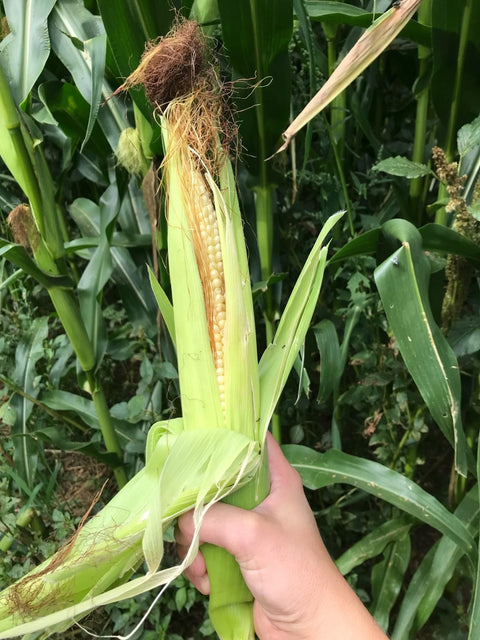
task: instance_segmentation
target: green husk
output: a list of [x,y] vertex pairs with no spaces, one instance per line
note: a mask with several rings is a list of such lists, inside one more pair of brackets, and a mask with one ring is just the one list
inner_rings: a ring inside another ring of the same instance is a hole
[[[173,100],[161,116],[165,151],[163,178],[167,196],[169,267],[173,305],[150,273],[153,289],[176,347],[183,417],[152,425],[146,444],[146,466],[95,516],[84,524],[68,545],[21,580],[0,593],[0,640],[45,629],[47,633],[64,630],[96,607],[127,598],[169,583],[193,561],[198,549],[198,532],[205,514],[212,504],[223,499],[244,508],[254,508],[269,492],[269,476],[264,444],[269,422],[304,338],[313,314],[326,263],[325,237],[342,214],[337,214],[328,221],[313,248],[285,310],[273,340],[258,364],[253,307],[245,243],[232,168],[218,137],[218,108],[211,108],[216,99],[209,88],[206,98],[202,86],[188,96]],[[192,195],[192,180],[202,179],[214,202],[223,260],[226,314],[224,348],[225,396],[222,402],[212,350],[209,317],[202,279],[206,275],[196,252],[195,231],[190,214],[195,199]],[[211,585],[210,616],[221,640],[254,640],[252,609],[253,601],[234,558],[220,548],[204,547]],[[194,509],[195,534],[189,552],[181,565],[160,569],[163,556],[163,532],[181,513]],[[136,578],[130,579],[143,562],[147,569]]]

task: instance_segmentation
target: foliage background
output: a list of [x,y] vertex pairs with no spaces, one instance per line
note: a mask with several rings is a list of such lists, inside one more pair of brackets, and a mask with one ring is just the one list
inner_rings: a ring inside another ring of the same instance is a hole
[[[36,223],[47,250],[18,234],[31,223],[15,224],[10,216],[33,192],[16,177],[5,155],[0,174],[0,430],[0,551],[0,587],[49,554],[71,533],[107,478],[111,478],[97,506],[142,466],[145,437],[152,422],[180,411],[174,355],[150,290],[145,265],[153,267],[168,291],[163,210],[153,197],[157,189],[149,167],[158,168],[161,151],[157,127],[141,89],[112,98],[113,91],[136,66],[146,42],[168,32],[177,12],[197,18],[215,42],[224,79],[251,79],[237,85],[235,96],[242,146],[237,171],[258,311],[259,348],[272,333],[278,313],[322,224],[334,211],[345,209],[344,225],[332,239],[330,264],[313,325],[278,410],[273,429],[304,478],[307,494],[330,552],[379,622],[396,638],[473,638],[477,624],[475,549],[466,557],[467,540],[478,539],[477,471],[479,352],[478,316],[480,100],[478,76],[480,9],[473,1],[423,0],[416,18],[393,44],[295,139],[288,153],[269,161],[292,114],[299,112],[378,13],[388,10],[389,1],[324,2],[320,0],[184,1],[43,0],[31,3],[2,0],[4,36],[0,56],[41,192]],[[202,598],[181,578],[157,607],[137,637],[191,638],[213,637]],[[148,606],[150,596],[100,611],[85,623],[99,634],[131,629]],[[406,304],[415,299],[436,332],[433,346],[441,351],[440,365],[458,361],[461,384],[441,376],[438,362],[432,364],[421,312]],[[435,144],[446,150],[446,162],[461,162],[444,175],[430,160]],[[442,383],[460,408],[458,421],[444,417]],[[455,454],[468,470],[464,478],[454,465],[453,433],[463,434]],[[449,206],[456,180],[467,175],[457,193],[466,206]],[[398,284],[398,271],[410,255],[410,277]],[[411,335],[421,363],[416,365],[407,348]],[[76,323],[66,339],[65,322]],[[461,255],[461,264],[452,264],[451,255]],[[305,459],[316,472],[304,472]],[[84,637],[77,629],[69,637]]]

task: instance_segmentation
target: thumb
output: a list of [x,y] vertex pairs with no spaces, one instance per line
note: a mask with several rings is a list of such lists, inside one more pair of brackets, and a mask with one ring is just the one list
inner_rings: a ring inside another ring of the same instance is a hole
[[225,503],[217,503],[210,508],[204,517],[200,532],[200,544],[209,543],[224,548],[230,553],[241,563],[253,543],[257,540],[262,517],[254,511],[250,511]]

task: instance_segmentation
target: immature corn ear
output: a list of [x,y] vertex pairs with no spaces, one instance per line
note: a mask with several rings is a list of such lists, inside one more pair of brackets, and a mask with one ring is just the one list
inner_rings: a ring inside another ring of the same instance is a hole
[[[229,175],[224,166],[229,162],[219,143],[208,153],[191,144],[197,116],[204,111],[198,104],[202,95],[198,92],[184,100],[174,100],[161,116],[165,148],[164,181],[167,194],[169,265],[172,288],[173,307],[184,429],[205,429],[212,423],[230,431],[243,433],[251,442],[262,441],[258,431],[259,409],[259,385],[253,314],[248,270],[237,200],[230,192],[231,184],[224,181]],[[253,599],[244,581],[236,561],[225,550],[208,546],[203,549],[210,577],[211,591],[209,612],[213,624],[221,639],[254,640],[252,611]],[[235,503],[251,509],[267,495],[269,487],[268,473],[264,464],[262,473],[231,499]]]
[[118,164],[122,166],[129,174],[136,176],[145,176],[149,167],[149,163],[143,152],[139,130],[132,127],[122,130],[115,153]]
[[[198,550],[198,532],[207,509],[221,498],[246,509],[256,506],[269,492],[269,478],[264,441],[269,422],[309,326],[319,292],[326,262],[325,237],[342,214],[335,215],[326,223],[309,256],[283,314],[273,340],[258,363],[253,308],[245,243],[232,168],[219,138],[223,111],[217,87],[196,70],[190,95],[172,98],[168,107],[162,102],[160,113],[165,151],[163,178],[167,201],[168,257],[173,305],[151,274],[153,289],[176,346],[183,417],[152,425],[146,444],[146,465],[99,514],[84,524],[71,543],[16,584],[0,593],[0,640],[41,630],[62,631],[96,607],[128,598],[170,582],[192,562]],[[211,583],[210,616],[221,640],[253,640],[253,601],[234,558],[222,549],[206,546],[204,550]],[[195,535],[186,559],[176,567],[160,569],[163,552],[162,533],[176,517],[190,509],[194,509]],[[149,49],[141,65],[141,74],[151,76],[148,62],[159,60],[155,51]],[[148,572],[123,584],[144,560]],[[181,49],[191,56],[191,43],[183,41]],[[171,51],[169,42],[162,50]]]

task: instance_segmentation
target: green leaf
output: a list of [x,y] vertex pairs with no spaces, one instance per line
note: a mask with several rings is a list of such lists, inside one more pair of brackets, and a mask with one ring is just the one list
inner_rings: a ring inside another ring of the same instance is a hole
[[[56,411],[61,411],[72,412],[87,425],[96,431],[100,431],[100,425],[93,401],[87,398],[74,393],[58,390],[49,390],[42,393],[40,399],[43,404]],[[117,418],[111,418],[117,434],[121,440],[124,448],[132,439],[132,429],[131,424]]]
[[418,229],[422,239],[423,245],[426,250],[435,250],[444,253],[450,253],[459,255],[480,265],[480,246],[471,240],[450,228],[440,224],[429,223]]
[[454,325],[448,334],[448,340],[457,358],[467,355],[470,355],[480,351],[480,328],[478,320],[478,315],[470,315],[465,317],[461,317]]
[[[304,0],[306,10],[313,21],[317,21],[336,24],[344,24],[368,28],[377,16],[379,16],[360,8],[338,0]],[[416,42],[425,46],[430,46],[430,30],[425,26],[411,20],[405,27],[402,33],[402,37],[408,38]]]
[[36,437],[48,444],[64,451],[78,451],[112,468],[118,467],[119,462],[119,458],[116,454],[105,452],[102,446],[99,442],[88,442],[65,440],[65,434],[55,427],[46,427],[36,431]]
[[403,177],[411,179],[417,178],[431,174],[430,168],[422,163],[414,162],[402,156],[397,156],[395,157],[387,158],[375,164],[372,168],[373,171],[381,171],[391,175]]
[[288,121],[290,110],[290,65],[288,55],[288,48],[292,34],[293,20],[293,11],[292,0],[257,0],[253,3],[248,0],[218,0],[223,38],[234,72],[234,78],[243,81],[236,86],[236,97],[239,110],[242,114],[240,129],[242,143],[247,151],[243,160],[253,175],[259,178],[267,172],[271,172],[271,164],[265,164],[265,159],[273,153],[278,143],[281,132]]
[[317,301],[323,277],[326,261],[327,248],[322,246],[328,233],[344,213],[337,213],[330,217],[324,226],[311,251],[299,276],[282,315],[272,343],[267,347],[259,362],[261,416],[260,417],[260,433],[263,434],[267,429],[279,398],[306,335]]
[[[100,17],[90,13],[80,0],[57,0],[49,22],[50,33],[52,48],[71,74],[77,88],[90,106],[89,119],[83,142],[87,141],[97,118],[113,150],[117,147],[120,131],[128,125],[125,116],[119,108],[115,98],[110,99],[105,108],[99,110],[103,92],[105,98],[109,98],[113,92],[104,79],[106,48],[106,34]],[[83,44],[83,51],[76,46],[77,39]]]
[[[41,84],[38,90],[39,97],[45,106],[45,111],[49,113],[54,121],[71,141],[72,145],[72,154],[84,138],[89,123],[90,107],[77,88],[68,82],[51,81]],[[110,153],[110,148],[97,122],[94,126],[95,133],[91,138],[91,147],[98,154],[105,157]]]
[[258,73],[258,80],[265,77],[272,62],[289,44],[292,32],[292,19],[293,9],[291,0],[258,0],[252,4],[249,0],[239,0],[233,3],[228,0],[219,0],[218,4],[222,23],[222,29],[225,42],[228,48],[229,56],[233,67],[247,78],[251,77],[252,71]]
[[395,224],[384,225],[385,230],[402,242],[402,246],[375,270],[375,279],[387,318],[407,367],[434,419],[454,449],[456,469],[464,476],[467,472],[467,454],[468,448],[462,426],[460,408],[461,385],[457,359],[435,321],[429,304],[428,287],[430,272],[429,262],[423,251],[420,236],[414,227],[401,221],[391,221]]
[[[82,146],[87,142],[92,132],[100,106],[104,77],[106,50],[106,36],[100,19],[86,10],[79,1],[71,0],[57,0],[51,22],[52,46],[59,57],[71,73],[82,96],[90,104],[89,118]],[[84,44],[82,48],[77,47],[74,39],[78,39]]]
[[408,567],[411,551],[411,544],[408,531],[403,536],[389,544],[384,553],[384,557],[382,561],[374,566],[371,573],[373,602],[369,610],[381,628],[385,631],[388,629],[390,613],[397,599],[402,586],[405,573]]
[[[98,0],[98,4],[102,17],[108,40],[117,68],[116,75],[120,78],[127,78],[137,66],[148,42],[166,34],[171,26],[174,10],[180,10],[182,3],[178,0],[166,2],[151,2],[151,0],[128,0],[118,3],[107,0]],[[152,151],[155,155],[161,155],[160,128],[152,114],[152,107],[146,99],[144,89],[136,88],[129,92],[131,97],[135,104],[154,129],[154,134],[150,144]]]
[[326,402],[337,387],[342,373],[340,347],[337,333],[334,324],[329,320],[325,319],[313,327],[313,330],[320,355],[320,381],[317,400],[320,403]]
[[71,288],[73,284],[72,280],[67,276],[52,276],[42,271],[30,257],[24,247],[20,245],[12,243],[0,237],[0,257],[4,257],[21,269],[22,271],[31,276],[46,288],[57,287]]
[[390,544],[402,538],[408,533],[412,526],[412,520],[405,517],[394,518],[384,523],[365,536],[346,551],[336,560],[336,564],[341,573],[345,575],[351,572],[354,568],[368,560],[377,556],[384,552],[385,548]]
[[107,347],[107,334],[102,312],[101,301],[103,288],[110,278],[112,271],[112,264],[109,244],[106,236],[102,236],[98,246],[83,273],[78,285],[78,295],[81,314],[96,357],[96,367],[100,365]]
[[341,23],[359,26],[370,26],[374,18],[373,14],[361,8],[342,2],[330,0],[321,1],[317,0],[305,0],[304,4],[310,18],[314,20],[325,21],[329,19],[336,22]]
[[385,467],[379,463],[357,457],[332,449],[322,454],[302,445],[284,445],[283,450],[287,458],[300,474],[306,488],[316,490],[336,483],[352,485],[390,503],[402,511],[435,528],[447,536],[462,548],[463,552],[467,554],[472,564],[476,564],[477,551],[474,539],[461,520],[453,514],[434,497],[410,480],[400,474]]
[[137,67],[147,42],[167,33],[171,25],[172,19],[172,3],[157,2],[153,3],[145,0],[126,0],[120,3],[113,3],[109,0],[98,0],[98,4],[111,48],[121,77],[126,78]]
[[0,46],[0,61],[6,71],[13,96],[17,106],[26,99],[38,77],[42,72],[50,53],[50,41],[48,31],[47,20],[56,0],[27,0],[20,2],[16,0],[4,0],[3,4],[10,31],[9,35],[3,40]]
[[[48,319],[46,315],[33,320],[31,328],[23,337],[17,346],[15,358],[16,364],[12,378],[27,395],[36,398],[39,392],[39,388],[36,384],[36,364],[44,355],[43,343],[48,333]],[[28,422],[33,406],[32,402],[23,396],[17,394],[12,397],[10,405],[16,412],[16,419],[12,429],[12,434],[16,440],[14,458],[16,471],[21,475],[28,487],[33,488],[37,464],[38,446],[29,427]]]
[[151,286],[159,307],[161,313],[173,343],[176,343],[173,307],[171,303],[154,274],[150,267],[148,267],[148,273]]
[[[149,320],[154,323],[155,305],[151,290],[144,276],[144,269],[137,266],[128,250],[123,247],[111,246],[110,251],[113,269],[112,276],[114,280],[120,287],[120,291],[124,303],[128,308],[129,312],[136,309],[144,312],[140,316],[143,320],[145,329],[149,326]],[[86,198],[78,198],[70,205],[70,213],[84,236],[83,240],[79,240],[79,246],[98,246],[100,233],[102,224],[100,210],[97,204]]]
[[378,227],[365,232],[349,241],[330,258],[328,263],[331,264],[355,256],[375,253],[381,232],[381,227]]
[[[416,635],[425,623],[433,611],[454,573],[458,563],[464,554],[464,550],[449,537],[445,537],[437,541],[424,557],[409,584],[401,605],[392,635],[392,640],[401,640],[412,637],[412,632]],[[467,494],[455,511],[455,516],[465,524],[472,536],[477,537],[479,525],[478,485],[475,485]]]
[[476,147],[480,145],[480,115],[476,119],[460,128],[457,134],[457,145],[458,153],[463,156]]

